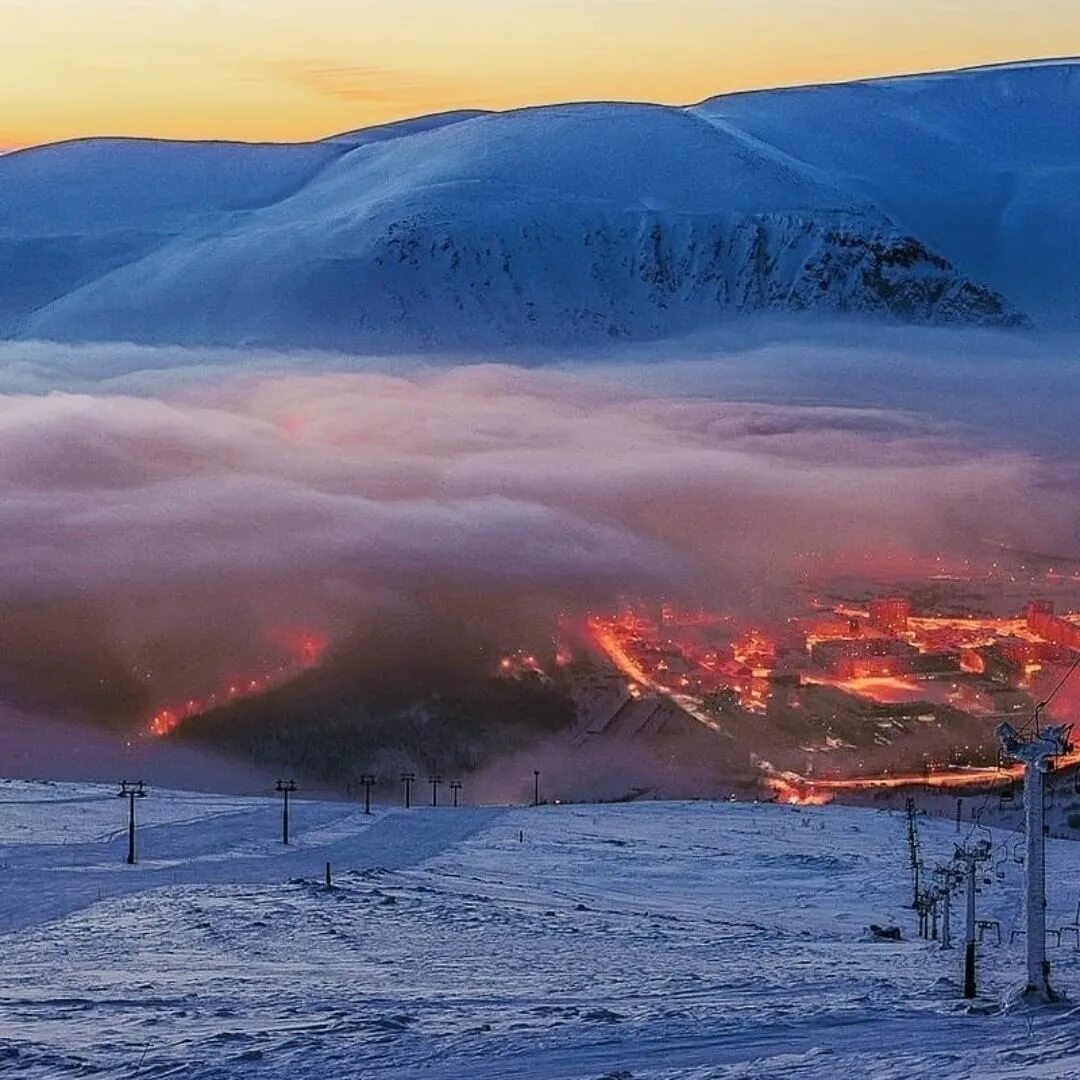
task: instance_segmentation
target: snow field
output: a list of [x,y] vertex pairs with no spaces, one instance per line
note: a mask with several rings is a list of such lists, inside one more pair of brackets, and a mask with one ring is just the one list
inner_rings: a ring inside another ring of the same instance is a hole
[[[782,1076],[1080,1076],[1080,1042],[1069,1009],[968,1014],[958,999],[959,950],[947,953],[913,936],[904,818],[900,814],[834,807],[801,811],[765,805],[649,803],[528,809],[383,809],[368,819],[351,804],[295,803],[296,847],[276,844],[280,807],[272,800],[242,800],[153,792],[146,801],[139,867],[123,867],[123,803],[115,799],[112,824],[85,829],[99,837],[60,845],[41,843],[48,831],[3,848],[0,917],[8,963],[0,976],[0,1074],[33,1077],[433,1077],[658,1080]],[[1001,918],[1005,936],[1019,916],[1020,876],[1006,833],[995,835],[1004,857],[979,896],[980,916]],[[1080,848],[1051,842],[1051,927],[1071,920],[1080,892]],[[980,983],[990,1007],[1022,974],[1022,943],[980,949]],[[956,835],[950,822],[919,819],[927,863],[950,853]],[[1080,967],[1071,948],[1051,950],[1057,985],[1080,996]],[[4,788],[0,822],[29,819],[33,785]],[[908,941],[875,943],[864,932],[869,922],[900,924]],[[53,821],[106,804],[61,802],[51,791]],[[324,862],[334,866],[334,889],[321,884]],[[86,799],[108,789],[82,787]]]

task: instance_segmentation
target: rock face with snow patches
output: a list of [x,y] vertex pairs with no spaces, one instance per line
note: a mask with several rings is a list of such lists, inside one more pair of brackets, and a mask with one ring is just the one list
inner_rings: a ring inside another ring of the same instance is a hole
[[927,323],[1068,325],[1080,318],[1080,146],[1080,63],[1064,61],[840,85],[724,96],[687,109],[625,104],[573,105],[498,113],[457,113],[361,131],[306,145],[192,144],[110,139],[61,144],[0,156],[0,336],[55,339],[389,350],[646,339],[708,327],[751,312],[807,312]]

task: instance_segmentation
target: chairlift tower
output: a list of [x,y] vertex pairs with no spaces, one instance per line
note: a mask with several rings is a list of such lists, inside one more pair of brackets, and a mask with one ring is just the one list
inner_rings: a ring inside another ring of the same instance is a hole
[[136,831],[135,800],[146,797],[145,782],[141,781],[121,781],[120,790],[117,794],[118,797],[128,799],[129,807],[128,832],[128,849],[126,859],[127,864],[134,865],[136,861],[135,835]]
[[371,811],[371,789],[376,783],[376,777],[372,774],[363,774],[360,778],[360,783],[364,786],[365,792],[365,806],[364,811],[365,815],[370,815]]
[[906,809],[908,830],[909,864],[912,874],[912,888],[913,892],[912,909],[918,909],[923,892],[922,885],[922,863],[920,853],[915,803],[913,798],[909,797],[906,800]]
[[1022,763],[1025,771],[1024,792],[1026,857],[1025,862],[1026,887],[1025,892],[1026,926],[1027,978],[1023,997],[1039,1002],[1051,1002],[1057,999],[1049,980],[1049,962],[1046,955],[1046,889],[1044,805],[1046,775],[1051,769],[1053,759],[1068,752],[1071,725],[1039,727],[1037,709],[1035,720],[1035,733],[1027,738],[1006,722],[999,725],[996,732],[1005,754]]
[[275,790],[283,795],[282,814],[282,844],[289,845],[289,796],[297,790],[296,782],[292,779],[286,780],[278,779],[275,785]]
[[963,996],[969,999],[976,997],[976,878],[978,864],[991,858],[991,846],[989,841],[981,840],[973,845],[956,846],[953,862],[964,867],[962,871],[966,884],[966,913]]
[[945,864],[940,864],[933,870],[933,876],[936,883],[933,896],[942,904],[940,946],[942,950],[948,950],[952,948],[951,926],[951,905],[953,888],[960,882],[960,876],[955,865]]

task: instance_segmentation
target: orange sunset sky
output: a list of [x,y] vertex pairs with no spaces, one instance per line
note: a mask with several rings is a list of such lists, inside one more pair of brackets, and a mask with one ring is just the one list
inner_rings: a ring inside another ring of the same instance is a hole
[[499,108],[577,99],[629,99],[687,103],[724,91],[942,68],[1033,57],[1080,53],[1080,0],[641,0],[0,0],[0,149],[97,134],[296,141],[410,115],[463,107]]

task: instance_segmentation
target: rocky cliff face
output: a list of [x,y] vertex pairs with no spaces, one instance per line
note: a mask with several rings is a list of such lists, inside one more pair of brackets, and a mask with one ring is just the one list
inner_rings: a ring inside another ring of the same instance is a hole
[[539,216],[408,215],[391,221],[349,251],[337,244],[332,255],[297,237],[283,259],[263,253],[244,236],[204,240],[181,251],[169,247],[37,311],[24,324],[24,334],[46,338],[391,350],[593,343],[605,340],[646,340],[708,327],[745,313],[800,312],[933,324],[1021,325],[1026,320],[1000,294],[966,277],[944,259],[884,221],[855,214],[682,215],[656,212],[585,213],[567,207]]
[[[443,327],[464,320],[473,334],[494,342],[578,340],[597,337],[640,338],[705,326],[741,313],[795,311],[882,317],[901,321],[1015,326],[1025,321],[1000,294],[967,278],[948,262],[887,223],[853,214],[762,214],[745,217],[645,213],[576,220],[569,212],[550,222],[530,221],[511,231],[459,228],[417,219],[394,222],[376,250],[370,291],[358,291],[357,309],[366,328],[384,325],[384,312],[398,311],[398,327],[422,339],[433,311]],[[432,326],[432,342],[446,333]]]

